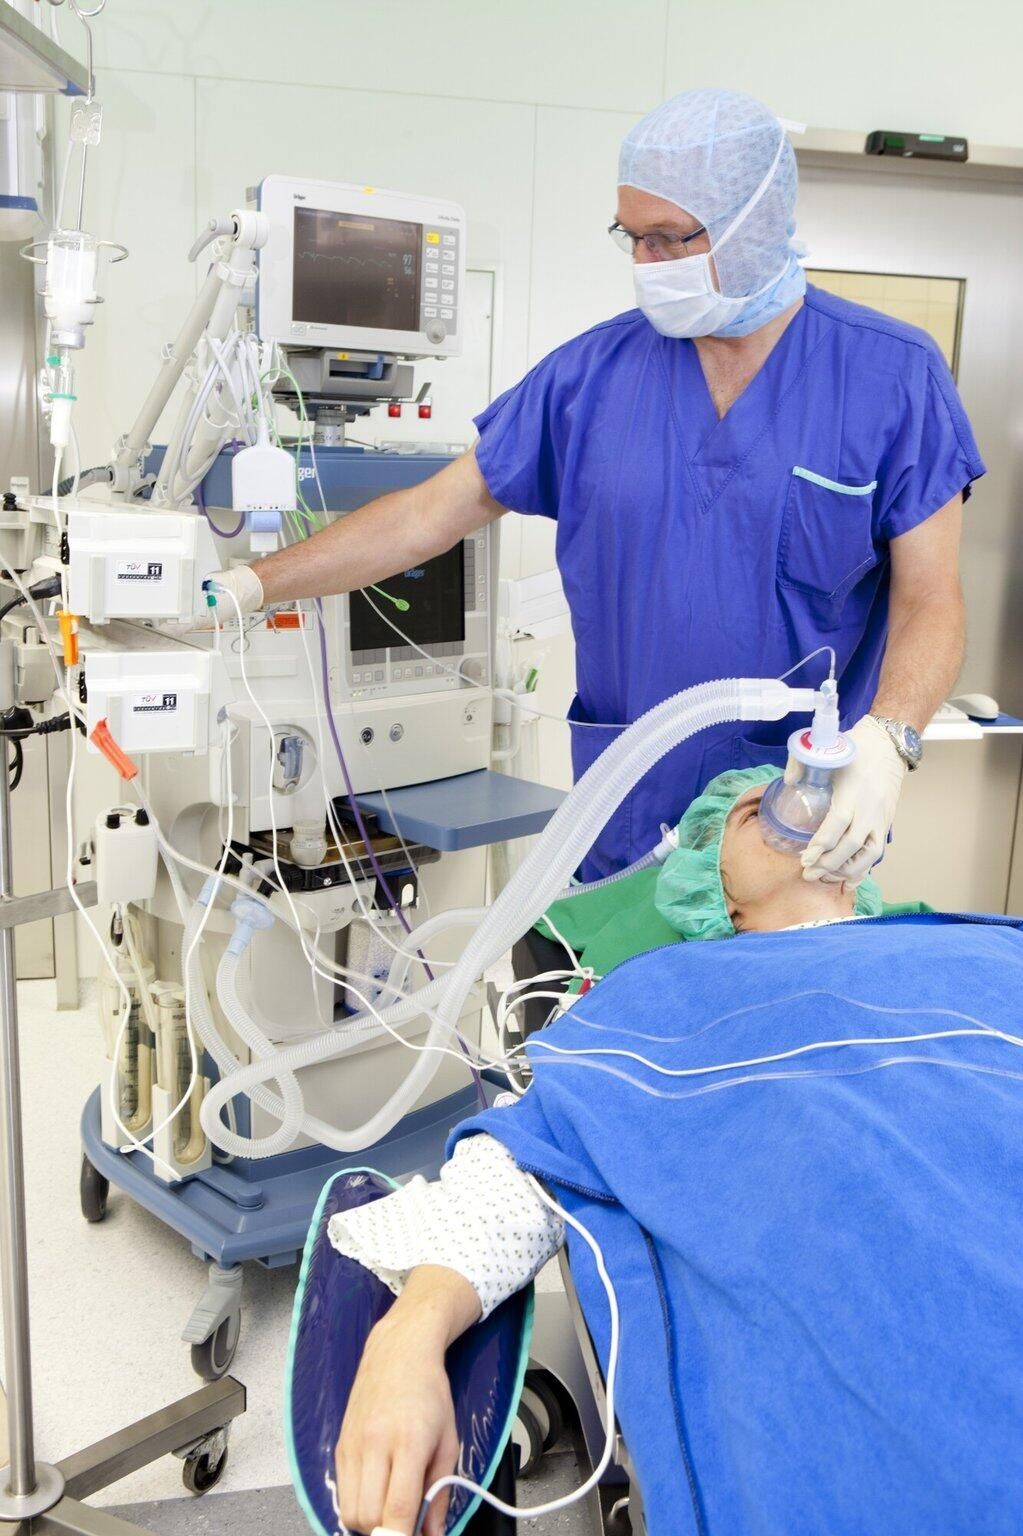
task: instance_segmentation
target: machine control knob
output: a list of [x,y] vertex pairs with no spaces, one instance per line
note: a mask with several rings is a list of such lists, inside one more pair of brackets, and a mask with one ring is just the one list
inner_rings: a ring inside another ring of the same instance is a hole
[[389,733],[389,737],[391,741],[396,743],[402,740],[404,733],[404,726],[400,723],[395,723],[390,728]]
[[444,342],[447,334],[445,324],[439,320],[431,320],[426,325],[425,330],[428,340],[436,345]]
[[360,733],[360,739],[363,744],[367,745],[371,744],[374,738],[374,733],[373,729],[369,727],[364,727]]

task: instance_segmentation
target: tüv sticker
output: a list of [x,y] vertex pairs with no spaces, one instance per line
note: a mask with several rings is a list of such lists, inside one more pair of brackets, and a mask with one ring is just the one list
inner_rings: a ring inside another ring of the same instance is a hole
[[121,581],[159,581],[163,574],[163,563],[159,561],[138,561],[120,561],[116,568],[116,580]]
[[159,712],[168,713],[177,711],[177,692],[163,692],[161,693],[141,693],[133,696],[131,708],[133,713],[152,713]]

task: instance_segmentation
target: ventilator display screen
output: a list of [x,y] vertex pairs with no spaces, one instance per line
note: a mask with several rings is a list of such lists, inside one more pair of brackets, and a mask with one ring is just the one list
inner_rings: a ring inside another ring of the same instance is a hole
[[421,224],[306,207],[294,208],[293,322],[410,331],[419,330]]
[[[403,647],[402,635],[421,646],[460,642],[465,640],[464,573],[464,547],[461,541],[453,550],[379,583],[379,589],[370,588],[367,593],[353,592],[350,597],[351,650],[356,653]],[[395,601],[408,604],[407,609],[398,607]]]

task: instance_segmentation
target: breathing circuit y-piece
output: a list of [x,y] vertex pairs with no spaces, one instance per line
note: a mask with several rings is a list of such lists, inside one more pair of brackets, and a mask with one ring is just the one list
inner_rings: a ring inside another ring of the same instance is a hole
[[802,853],[828,814],[833,792],[833,774],[853,761],[856,755],[855,742],[840,733],[838,691],[834,678],[830,677],[821,685],[811,725],[793,733],[788,740],[789,757],[801,766],[799,777],[790,782],[791,775],[771,781],[762,797],[759,812],[760,829],[765,842],[778,851],[795,855]]

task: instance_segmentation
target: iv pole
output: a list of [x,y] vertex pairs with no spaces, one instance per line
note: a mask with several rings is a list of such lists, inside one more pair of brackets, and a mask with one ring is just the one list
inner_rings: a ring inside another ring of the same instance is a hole
[[[35,1461],[20,1066],[14,944],[15,927],[39,918],[57,916],[75,909],[69,890],[61,887],[19,899],[12,894],[12,835],[7,741],[0,748],[0,1156],[0,1273],[3,1301],[4,1367],[9,1426],[9,1465],[0,1471],[0,1521],[17,1523],[23,1533],[76,1533],[80,1536],[145,1536],[137,1527],[80,1501],[169,1452],[215,1466],[224,1460],[229,1422],[245,1411],[245,1388],[228,1375],[53,1465]],[[96,905],[96,883],[76,884],[76,891],[85,906]]]

